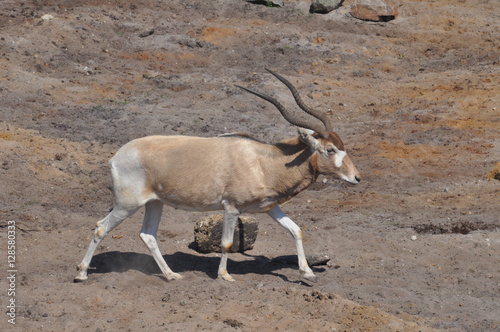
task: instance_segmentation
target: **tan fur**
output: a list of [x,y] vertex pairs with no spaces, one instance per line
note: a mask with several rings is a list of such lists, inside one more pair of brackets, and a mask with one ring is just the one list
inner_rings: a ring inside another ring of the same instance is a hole
[[208,138],[177,136],[151,136],[132,141],[119,150],[113,159],[112,164],[126,168],[129,161],[125,156],[137,153],[146,177],[146,186],[143,190],[144,200],[159,199],[169,205],[188,210],[204,211],[222,209],[222,201],[226,200],[239,208],[241,212],[266,212],[275,205],[285,202],[309,186],[317,177],[316,171],[311,172],[315,167],[309,159],[313,153],[297,138],[274,145],[265,144],[242,137],[235,136]]

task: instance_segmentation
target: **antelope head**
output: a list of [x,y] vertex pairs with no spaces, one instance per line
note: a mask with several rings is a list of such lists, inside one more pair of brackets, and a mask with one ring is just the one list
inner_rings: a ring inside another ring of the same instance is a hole
[[285,119],[290,123],[298,127],[299,136],[301,141],[307,145],[312,151],[314,157],[312,161],[315,162],[318,173],[340,179],[352,184],[358,184],[361,180],[360,175],[346,151],[343,143],[340,137],[332,130],[332,126],[329,118],[323,113],[309,107],[304,103],[299,94],[297,89],[286,79],[280,75],[268,69],[265,69],[286,85],[291,92],[297,104],[302,110],[321,122],[322,124],[315,121],[308,121],[297,118],[286,109],[278,100],[260,92],[247,88],[241,86],[237,86],[275,105]]

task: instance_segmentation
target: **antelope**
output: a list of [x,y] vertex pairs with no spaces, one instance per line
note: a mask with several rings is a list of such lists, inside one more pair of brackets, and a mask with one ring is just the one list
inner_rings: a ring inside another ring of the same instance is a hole
[[221,241],[222,253],[217,277],[227,281],[235,281],[227,270],[228,253],[231,249],[236,222],[241,213],[265,213],[290,232],[295,241],[299,270],[304,278],[314,282],[316,277],[306,260],[300,227],[283,212],[280,206],[310,186],[320,175],[331,176],[353,184],[360,183],[360,174],[347,154],[341,139],[332,129],[330,121],[325,114],[305,105],[295,87],[281,75],[266,69],[289,88],[298,106],[313,118],[306,120],[299,119],[291,113],[276,99],[248,88],[237,86],[273,104],[287,121],[298,128],[298,136],[273,144],[266,144],[244,134],[234,133],[209,138],[186,136],[150,136],[132,140],[119,149],[109,162],[112,176],[115,205],[109,214],[97,223],[88,249],[81,263],[77,267],[78,273],[74,281],[83,281],[88,278],[87,271],[96,248],[106,235],[140,208],[145,205],[145,214],[140,236],[168,281],[183,278],[180,274],[173,272],[163,258],[157,243],[157,232],[164,204],[180,209],[191,211],[224,211],[223,232]]

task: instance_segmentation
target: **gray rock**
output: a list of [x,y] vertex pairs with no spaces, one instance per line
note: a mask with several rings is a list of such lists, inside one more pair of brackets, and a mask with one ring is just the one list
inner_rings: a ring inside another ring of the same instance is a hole
[[[213,215],[200,219],[195,225],[194,234],[197,251],[204,253],[217,252],[221,252],[222,225],[223,215]],[[240,217],[237,222],[233,239],[233,246],[230,252],[241,252],[252,249],[258,233],[258,221],[252,217]]]
[[330,261],[330,257],[328,255],[324,254],[313,254],[311,255],[306,255],[306,259],[309,265],[310,266],[314,266],[325,265]]
[[270,3],[271,3],[276,6],[283,7],[284,5],[284,0],[269,0],[265,2]]
[[[325,265],[330,261],[330,257],[328,255],[324,254],[313,254],[309,255],[306,255],[306,259],[309,266],[316,266]],[[298,260],[297,255],[290,255],[286,256],[280,256],[272,259],[273,262],[281,263],[283,264],[294,265],[298,266]]]
[[253,3],[261,5],[263,4],[269,7],[277,6],[278,7],[283,7],[284,5],[284,0],[245,0],[246,2]]
[[139,34],[139,37],[144,38],[154,34],[155,30],[153,29],[149,29],[151,30],[145,31]]
[[382,22],[386,22],[394,19],[399,15],[398,10],[396,6],[389,0],[354,0],[351,6],[351,15],[358,19],[369,21]]
[[310,8],[310,13],[318,13],[325,14],[330,12],[336,9],[341,6],[344,1],[345,0],[312,0],[312,2]]

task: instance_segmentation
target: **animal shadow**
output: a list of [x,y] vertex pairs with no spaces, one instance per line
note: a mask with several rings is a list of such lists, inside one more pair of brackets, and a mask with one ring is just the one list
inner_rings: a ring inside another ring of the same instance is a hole
[[[228,270],[233,275],[243,275],[252,273],[262,275],[274,275],[288,282],[305,284],[299,275],[296,256],[283,256],[277,257],[271,260],[264,256],[250,255],[246,253],[234,253],[231,255],[243,255],[252,259],[248,259],[241,261],[236,261],[228,258]],[[142,253],[113,251],[98,254],[93,257],[88,273],[89,275],[96,274],[103,274],[115,272],[121,273],[131,270],[135,270],[147,275],[157,275],[161,278],[166,280],[156,263],[151,255]],[[182,273],[196,271],[204,273],[209,277],[213,279],[217,279],[217,271],[220,260],[220,257],[211,257],[182,252],[177,252],[171,255],[163,255],[164,259],[174,272]],[[294,275],[301,280],[297,280],[290,279],[286,276],[276,271],[285,268],[289,268],[294,271],[289,274],[292,279]],[[312,270],[321,271],[317,269]]]

